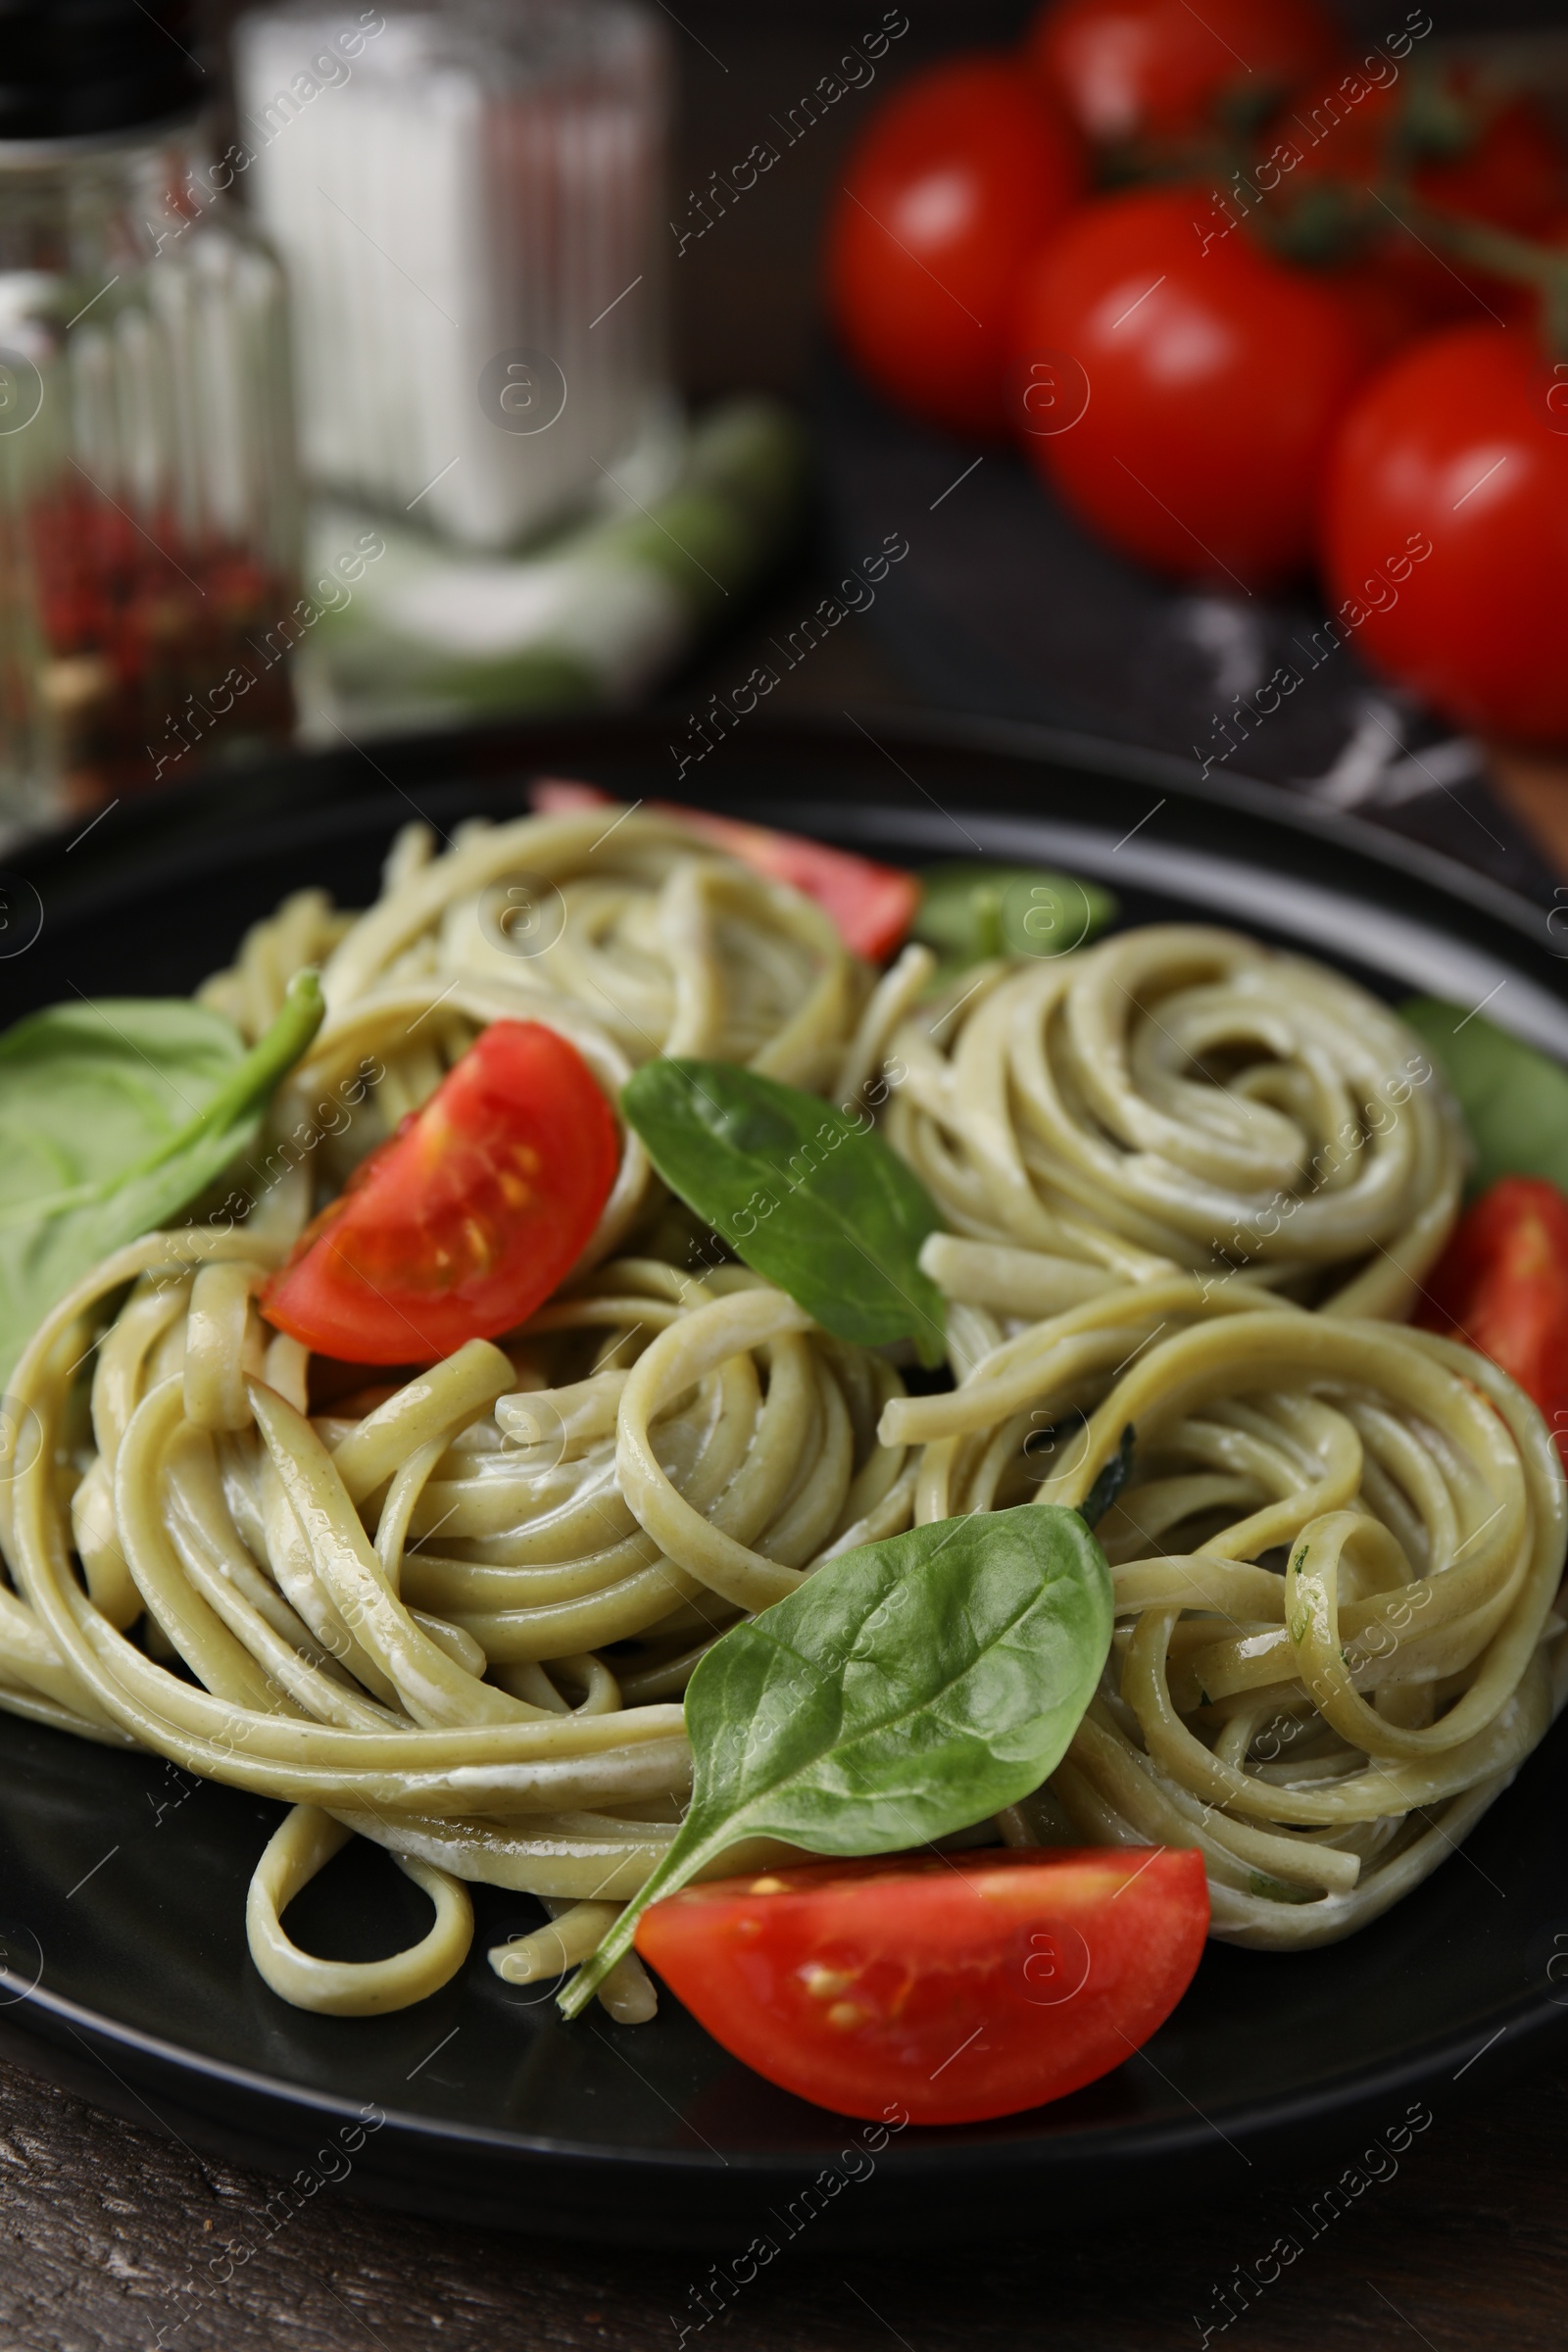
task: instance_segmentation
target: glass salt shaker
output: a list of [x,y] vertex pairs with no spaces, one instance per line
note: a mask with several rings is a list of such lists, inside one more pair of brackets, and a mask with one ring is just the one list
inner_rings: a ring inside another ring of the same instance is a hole
[[635,0],[277,0],[241,18],[233,39],[236,112],[248,199],[287,264],[295,306],[300,423],[305,466],[312,486],[359,501],[466,550],[505,551],[535,538],[648,462],[670,437],[665,196],[671,72],[663,18]]

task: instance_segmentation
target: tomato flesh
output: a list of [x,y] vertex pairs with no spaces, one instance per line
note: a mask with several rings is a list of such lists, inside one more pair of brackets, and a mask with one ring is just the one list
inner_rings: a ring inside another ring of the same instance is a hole
[[290,1261],[270,1283],[261,1303],[268,1320],[319,1352],[350,1363],[405,1363],[444,1356],[473,1338],[492,1338],[524,1320],[569,1272],[590,1237],[615,1179],[620,1146],[612,1108],[583,1057],[567,1040],[543,1024],[502,1020],[486,1029],[422,1107],[363,1164],[341,1196],[309,1227]]
[[1551,1429],[1561,1457],[1568,1467],[1568,1197],[1544,1178],[1507,1177],[1496,1183],[1467,1211],[1436,1268],[1426,1278],[1426,1298],[1416,1321],[1426,1328],[1462,1341],[1505,1370],[1537,1404]]
[[1020,364],[1037,352],[1064,352],[1080,366],[1091,388],[1087,408],[1070,429],[1027,439],[1028,454],[1052,485],[1092,526],[1134,559],[1179,576],[1250,590],[1281,582],[1305,566],[1312,552],[1320,480],[1336,426],[1372,356],[1352,312],[1329,283],[1276,262],[1240,226],[1204,246],[1194,225],[1212,226],[1212,203],[1200,188],[1134,190],[1086,207],[1041,250],[1020,284],[1013,334]]
[[949,2124],[995,2118],[1057,2098],[1110,2071],[1168,2017],[1196,1971],[1207,1933],[1209,1904],[1202,1859],[1198,1850],[1107,1848],[1058,1851],[998,1850],[808,1865],[693,1886],[649,1908],[637,1927],[636,1948],[720,2044],[774,2083],[836,2113],[882,2118],[897,2101],[914,2123]]
[[[759,874],[787,883],[824,908],[850,950],[875,962],[886,958],[903,943],[919,905],[920,887],[915,875],[794,834],[658,800],[645,805],[649,813],[676,819]],[[592,785],[549,779],[535,785],[530,798],[537,812],[552,814],[615,804],[612,796]]]
[[954,60],[911,75],[879,112],[852,152],[827,231],[827,300],[840,340],[858,367],[887,398],[913,415],[957,433],[1000,437],[1006,423],[1005,373],[1012,290],[1023,261],[1082,194],[1085,174],[1080,144],[1068,122],[1023,68],[1005,59],[981,55]]

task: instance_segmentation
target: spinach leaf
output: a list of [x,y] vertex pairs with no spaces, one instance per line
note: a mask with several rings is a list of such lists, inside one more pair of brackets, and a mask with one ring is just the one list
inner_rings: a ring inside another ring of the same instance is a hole
[[981,959],[997,956],[1055,956],[1087,944],[1115,917],[1118,903],[1110,893],[1092,883],[1047,869],[958,860],[922,870],[922,901],[912,927],[912,936],[940,953],[939,981]]
[[216,1179],[253,1138],[270,1092],[312,1039],[323,1013],[318,982],[313,971],[296,976],[276,1023],[249,1054],[233,1025],[217,1012],[183,1000],[112,1001],[54,1006],[23,1020],[0,1038],[0,1380],[5,1378],[42,1316],[100,1257],[166,1222]]
[[941,1363],[945,1345],[945,1300],[917,1261],[921,1243],[943,1220],[917,1177],[862,1118],[858,1122],[821,1099],[730,1063],[666,1057],[646,1063],[622,1089],[621,1107],[663,1180],[756,1270],[783,1288],[830,1333],[868,1346],[912,1337],[925,1365]]
[[767,1835],[830,1856],[881,1853],[922,1844],[973,1824],[1035,1789],[1059,1762],[1096,1687],[1111,1643],[1112,1591],[1104,1556],[1079,1514],[1054,1505],[1031,1505],[934,1523],[850,1552],[818,1569],[795,1593],[725,1634],[703,1657],[688,1688],[684,1710],[696,1767],[692,1806],[667,1854],[560,1999],[564,2015],[576,2016],[632,1940],[639,1915],[739,1840]]
[[1401,1004],[1400,1013],[1434,1054],[1463,1113],[1477,1151],[1471,1190],[1480,1191],[1507,1173],[1547,1178],[1568,1192],[1568,1069],[1475,1012],[1429,998],[1414,998]]

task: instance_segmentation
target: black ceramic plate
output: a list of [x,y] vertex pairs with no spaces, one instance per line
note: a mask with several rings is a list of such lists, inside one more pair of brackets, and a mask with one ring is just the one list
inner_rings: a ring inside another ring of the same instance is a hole
[[[1151,2044],[1105,2081],[1051,2108],[984,2127],[903,2132],[878,2150],[850,2126],[776,2091],[728,2058],[668,1999],[652,2027],[563,2026],[546,1990],[506,1988],[484,1963],[486,1945],[539,1918],[527,1899],[481,1887],[475,1952],[458,1980],[428,2004],[381,2021],[331,2021],[287,2008],[249,1968],[242,1926],[246,1885],[277,1807],[0,1716],[0,2047],[107,2105],[242,2161],[341,2174],[346,2144],[358,2192],[434,2214],[635,2242],[697,2242],[741,2253],[753,2236],[810,2226],[812,2244],[1060,2227],[1108,2205],[1253,2188],[1273,2155],[1324,2136],[1349,2160],[1361,2123],[1386,2129],[1418,2099],[1444,2104],[1533,2054],[1562,2020],[1549,1968],[1568,1941],[1559,1826],[1568,1808],[1568,1739],[1558,1729],[1455,1857],[1393,1913],[1348,1943],[1294,1957],[1210,1947],[1192,1991]],[[1391,997],[1416,985],[1489,1009],[1568,1058],[1568,988],[1546,912],[1433,856],[1249,785],[1195,791],[1187,769],[1020,728],[889,725],[871,731],[746,728],[684,780],[687,794],[912,861],[978,854],[1062,862],[1113,884],[1127,918],[1211,916],[1318,951]],[[392,831],[417,808],[444,831],[469,813],[514,814],[530,773],[584,773],[632,799],[669,790],[662,735],[635,723],[397,747],[276,767],[111,813],[89,832],[9,852],[0,949],[38,935],[0,964],[8,1016],[62,996],[185,990],[227,956],[243,927],[306,881],[364,904]],[[418,1934],[423,1902],[383,1859],[361,1847],[307,1892],[296,1914],[301,1938],[331,1954],[368,1956]]]

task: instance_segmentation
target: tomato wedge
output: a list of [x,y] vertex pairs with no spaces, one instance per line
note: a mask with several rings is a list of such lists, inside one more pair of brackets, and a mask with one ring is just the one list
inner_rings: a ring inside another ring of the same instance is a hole
[[649,1908],[637,1927],[636,1947],[719,2043],[772,2082],[838,2113],[879,2118],[900,2101],[913,2122],[947,2125],[1006,2115],[1066,2094],[1116,2067],[1163,2022],[1192,1979],[1202,1951],[1210,1912],[1202,1858],[1196,1848],[996,1850],[791,1867],[759,1877],[700,1884]]
[[568,1041],[543,1024],[503,1020],[488,1027],[419,1110],[358,1169],[341,1196],[316,1219],[262,1299],[269,1320],[320,1353],[353,1363],[403,1363],[443,1357],[470,1340],[506,1333],[532,1312],[569,1272],[591,1235],[616,1176],[620,1140],[610,1104],[582,1056]]
[[[650,813],[678,820],[761,875],[786,882],[818,904],[830,915],[849,949],[871,961],[881,961],[903,942],[919,905],[920,887],[915,875],[797,835],[657,800],[644,805]],[[538,813],[557,814],[614,805],[614,797],[589,784],[550,779],[533,785],[531,803]]]
[[1416,1320],[1424,1328],[1463,1341],[1505,1370],[1541,1409],[1568,1467],[1568,1197],[1546,1179],[1507,1176],[1494,1185],[1468,1209],[1435,1269],[1426,1277],[1426,1298]]

